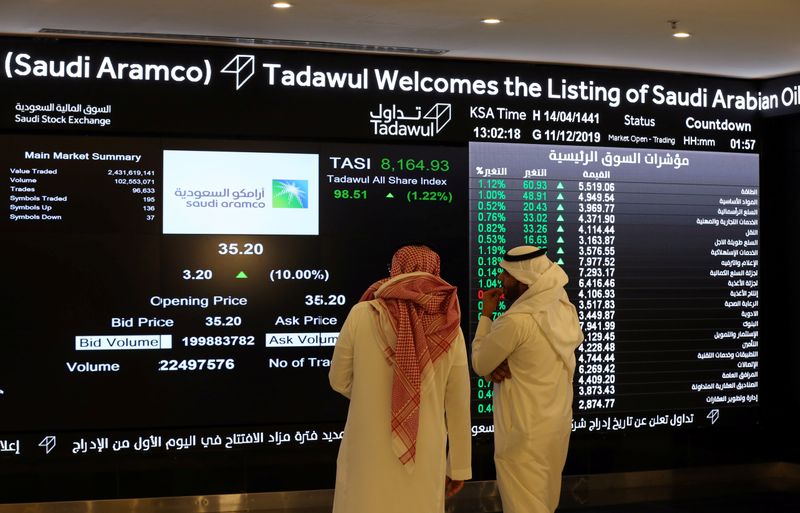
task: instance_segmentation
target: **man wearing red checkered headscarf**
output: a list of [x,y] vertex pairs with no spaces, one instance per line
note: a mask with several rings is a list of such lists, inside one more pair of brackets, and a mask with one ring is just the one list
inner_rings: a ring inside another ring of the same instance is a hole
[[348,418],[338,459],[333,513],[416,512],[443,512],[445,495],[456,493],[471,475],[470,456],[469,377],[464,339],[460,327],[460,311],[455,288],[441,278],[439,255],[426,246],[404,246],[394,254],[389,277],[372,284],[353,308],[343,326],[334,353],[330,374],[331,386],[351,400]]

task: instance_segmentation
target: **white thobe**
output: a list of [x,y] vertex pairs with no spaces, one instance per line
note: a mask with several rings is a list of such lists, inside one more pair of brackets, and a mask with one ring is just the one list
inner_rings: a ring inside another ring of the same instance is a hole
[[329,375],[331,387],[350,399],[348,416],[338,457],[333,513],[440,513],[444,511],[445,475],[457,480],[471,479],[470,382],[465,343],[461,329],[449,349],[435,364],[430,378],[422,383],[415,465],[411,473],[402,465],[392,448],[391,417],[391,400],[393,368],[389,365],[378,338],[382,337],[394,348],[396,338],[385,310],[377,305],[377,301],[366,301],[354,306],[342,327],[334,352]]
[[[504,513],[552,513],[557,507],[560,495],[561,475],[566,458],[571,427],[573,394],[572,381],[575,364],[573,352],[583,339],[575,312],[562,289],[563,283],[549,283],[555,277],[547,273],[513,304],[506,313],[493,322],[488,317],[481,317],[472,346],[472,365],[477,374],[487,376],[504,360],[508,360],[511,377],[494,386],[495,465]],[[544,294],[536,295],[543,287],[550,287]]]

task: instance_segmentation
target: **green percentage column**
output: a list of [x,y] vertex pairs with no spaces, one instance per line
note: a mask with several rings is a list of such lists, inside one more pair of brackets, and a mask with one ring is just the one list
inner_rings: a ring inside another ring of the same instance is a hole
[[[487,290],[501,286],[498,277],[501,271],[500,265],[506,250],[508,227],[508,200],[507,181],[502,178],[482,178],[477,180],[475,217],[472,221],[475,252],[471,263],[476,275],[473,289],[475,294],[470,300],[475,322],[479,322],[483,304],[483,294]],[[493,383],[479,377],[475,383],[475,414],[493,414]],[[498,316],[505,309],[503,304],[493,316]]]
[[476,219],[475,224],[475,240],[477,249],[476,260],[473,264],[477,274],[477,294],[474,312],[477,321],[483,306],[483,292],[489,289],[501,286],[498,277],[500,271],[499,264],[506,250],[507,232],[507,184],[504,179],[494,178],[478,179]]

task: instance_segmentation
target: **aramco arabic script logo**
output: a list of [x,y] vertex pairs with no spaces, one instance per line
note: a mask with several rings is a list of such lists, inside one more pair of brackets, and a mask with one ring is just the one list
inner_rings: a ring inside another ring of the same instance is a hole
[[236,90],[239,90],[254,74],[254,56],[238,54],[222,68],[221,73],[233,74],[236,78]]
[[374,110],[370,112],[370,121],[375,135],[432,137],[440,133],[450,121],[452,109],[451,104],[436,103],[423,114],[423,107],[418,106],[411,108],[400,109],[396,104],[387,105],[381,104]]

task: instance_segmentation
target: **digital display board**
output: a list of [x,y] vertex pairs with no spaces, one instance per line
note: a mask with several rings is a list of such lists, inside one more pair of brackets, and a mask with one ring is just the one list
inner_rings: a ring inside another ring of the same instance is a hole
[[[406,242],[428,242],[441,254],[443,278],[458,286],[465,334],[471,339],[484,290],[497,286],[498,262],[508,248],[522,244],[542,245],[571,278],[568,288],[587,337],[576,356],[574,438],[607,433],[721,428],[757,424],[759,396],[759,111],[764,101],[755,82],[641,72],[240,48],[0,38],[0,167],[8,185],[2,222],[4,319],[0,334],[0,458],[7,462],[127,461],[154,453],[179,458],[207,453],[293,451],[337,446],[348,406],[326,383],[331,354],[346,314],[368,285],[385,275],[393,249]],[[475,440],[490,439],[492,386],[474,376],[472,416]]]
[[[3,237],[9,245],[29,248],[19,264],[37,270],[31,274],[12,272],[7,276],[15,297],[6,310],[16,329],[4,350],[13,357],[4,371],[5,429],[20,431],[134,427],[271,426],[300,425],[304,432],[328,422],[341,429],[345,408],[326,382],[331,353],[346,314],[373,276],[385,275],[393,244],[419,237],[418,227],[437,219],[426,231],[448,255],[464,240],[465,216],[452,216],[451,211],[466,212],[466,178],[464,157],[452,148],[366,144],[276,144],[228,141],[187,141],[28,136],[6,138],[9,173],[30,181],[15,181]],[[380,168],[409,161],[436,169],[410,177]],[[405,183],[450,180],[451,188],[410,187]],[[447,259],[457,270],[466,267],[466,257]],[[48,351],[30,350],[37,344],[48,344]],[[43,242],[58,250],[37,250]],[[103,403],[103,415],[97,415],[97,400]],[[48,312],[46,325],[39,322],[43,311]],[[40,369],[31,383],[30,369]],[[55,338],[68,343],[50,346]],[[68,452],[80,439],[62,448]],[[359,165],[357,176],[347,169]],[[30,412],[32,398],[39,407]]]
[[[759,345],[758,156],[749,154],[600,147],[474,143],[470,145],[471,270],[472,325],[477,325],[483,290],[499,285],[497,265],[509,243],[545,246],[572,279],[567,289],[575,304],[586,338],[578,349],[573,430],[620,430],[724,422],[740,423],[749,416],[746,410],[730,408],[758,403]],[[479,381],[477,412],[491,411],[491,383]]]

